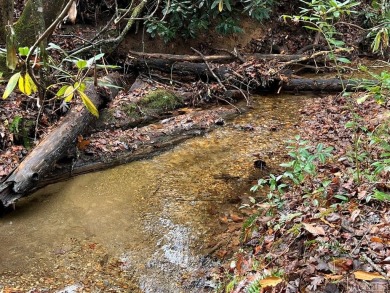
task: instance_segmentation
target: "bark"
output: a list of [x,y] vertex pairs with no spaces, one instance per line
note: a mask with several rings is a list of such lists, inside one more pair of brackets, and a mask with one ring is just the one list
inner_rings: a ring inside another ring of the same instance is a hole
[[[204,57],[197,55],[177,55],[157,53],[147,53],[132,51],[128,51],[128,59],[136,59],[140,58],[149,59],[158,59],[169,60],[175,62],[204,62],[204,60],[212,62],[220,62],[222,63],[231,62],[239,58],[233,54],[209,55]],[[275,54],[264,54],[254,53],[252,54],[242,54],[240,57],[245,60],[276,60],[280,62],[284,62],[298,60],[305,58],[311,59],[309,55],[297,54],[293,55]],[[324,60],[323,56],[321,59]]]
[[358,87],[362,84],[357,80],[346,80],[340,81],[342,80],[336,78],[330,79],[315,79],[302,78],[298,79],[291,79],[286,82],[281,82],[279,87],[283,90],[292,91],[311,91],[334,92],[340,92],[344,90],[351,91],[361,89]]
[[[43,177],[50,171],[55,163],[70,147],[76,140],[78,135],[83,132],[90,123],[95,119],[82,104],[78,104],[71,111],[60,123],[62,123],[56,128],[36,146],[30,154],[22,161],[20,165],[3,180],[0,185],[0,200],[3,206],[7,207],[18,199],[22,197],[32,189],[39,181]],[[94,104],[98,107],[103,103],[102,94],[99,94],[93,84],[88,84],[85,92]],[[123,86],[123,81],[117,75],[105,77],[104,81],[119,86]],[[108,95],[111,97],[116,95],[118,89],[113,89]]]
[[0,0],[0,42],[1,44],[5,44],[6,40],[6,28],[5,30],[6,25],[10,25],[14,22],[13,21],[14,1],[10,0]]
[[[92,134],[89,138],[91,147],[79,155],[76,161],[72,163],[57,164],[56,169],[49,173],[39,181],[35,188],[40,188],[49,184],[62,181],[81,174],[102,170],[126,163],[151,157],[173,147],[183,141],[192,137],[202,135],[223,123],[224,119],[230,119],[239,113],[236,108],[229,107],[221,107],[212,109],[200,111],[195,111],[167,119],[161,121],[147,126],[116,132],[116,141],[108,141],[104,147],[107,151],[101,151],[98,149],[100,145],[99,139],[107,137],[104,132]],[[127,147],[118,150],[117,141],[121,141]],[[241,112],[246,111],[246,108],[240,108]]]
[[33,45],[35,41],[45,30],[57,17],[61,12],[66,3],[74,0],[44,0],[46,1],[38,0],[29,0],[26,4],[20,17],[14,25],[18,46],[20,47]]
[[[360,85],[362,81],[356,80],[324,79],[292,78],[288,78],[286,81],[275,78],[266,83],[262,80],[251,79],[236,73],[226,65],[218,65],[213,68],[213,72],[222,82],[226,82],[225,86],[232,84],[239,86],[245,85],[250,81],[252,91],[270,90],[318,91],[330,92],[341,91],[345,88],[347,90],[361,90]],[[157,71],[169,74],[174,74],[176,78],[191,76],[208,80],[215,80],[214,75],[210,71],[205,63],[177,62],[171,60],[161,59],[143,59],[132,59],[132,64],[137,70],[145,72],[149,74]],[[258,84],[257,87],[253,85]]]

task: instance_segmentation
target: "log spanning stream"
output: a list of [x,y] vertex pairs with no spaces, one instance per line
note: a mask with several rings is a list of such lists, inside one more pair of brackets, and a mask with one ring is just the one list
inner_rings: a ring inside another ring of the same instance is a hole
[[80,176],[68,181],[48,186],[18,203],[16,210],[0,219],[0,288],[18,288],[43,290],[38,292],[77,292],[89,289],[94,292],[202,292],[206,286],[211,290],[216,284],[206,278],[207,272],[218,263],[205,255],[217,234],[227,230],[219,220],[223,216],[237,211],[243,197],[249,194],[249,189],[260,174],[253,166],[254,154],[260,153],[269,166],[277,166],[277,159],[272,155],[275,150],[283,148],[283,141],[294,136],[299,118],[299,110],[313,97],[280,95],[267,97],[257,97],[254,102],[254,109],[203,137],[193,138],[167,152],[148,160],[135,162],[105,171]]

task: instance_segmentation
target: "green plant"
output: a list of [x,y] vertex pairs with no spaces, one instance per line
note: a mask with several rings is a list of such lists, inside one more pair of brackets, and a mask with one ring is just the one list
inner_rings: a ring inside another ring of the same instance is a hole
[[317,0],[307,1],[299,0],[306,5],[306,7],[302,7],[299,16],[293,16],[294,20],[298,21],[302,21],[309,24],[305,26],[308,29],[313,30],[324,36],[328,44],[328,48],[335,48],[342,47],[346,44],[335,37],[340,34],[336,30],[334,24],[342,15],[350,15],[357,12],[351,9],[361,3],[350,0],[342,2],[334,0]]
[[187,38],[195,38],[199,31],[206,30],[210,24],[209,20],[211,15],[202,7],[207,4],[203,1],[184,1],[174,0],[172,1],[166,1],[162,12],[167,20],[161,20],[155,17],[145,20],[146,30],[152,37],[159,36],[166,42],[172,41],[177,35]]
[[257,20],[258,21],[262,21],[269,18],[272,11],[272,7],[276,4],[274,0],[244,0],[242,2],[244,6],[244,12],[248,13],[249,16]]
[[90,113],[97,117],[100,115],[97,109],[85,92],[86,87],[85,80],[89,70],[94,66],[95,62],[103,57],[105,55],[102,53],[95,56],[88,60],[78,59],[66,59],[69,61],[73,62],[77,69],[77,75],[72,75],[66,72],[64,72],[67,77],[67,81],[59,83],[64,85],[57,91],[56,96],[59,98],[63,98],[63,102],[67,103],[71,102],[74,96],[79,96],[83,103]]
[[[29,96],[39,91],[37,86],[44,87],[43,91],[49,91],[53,87],[62,85],[55,95],[59,98],[63,98],[63,103],[61,107],[66,107],[66,103],[68,103],[76,96],[80,97],[87,110],[97,117],[99,116],[98,110],[85,92],[87,76],[90,71],[95,68],[109,68],[111,66],[95,64],[104,57],[104,53],[98,54],[87,60],[69,57],[59,46],[51,43],[46,50],[58,50],[62,53],[64,53],[66,57],[62,59],[60,64],[55,64],[53,60],[49,58],[52,62],[48,62],[48,67],[52,69],[55,72],[56,82],[48,86],[37,83],[34,76],[31,76],[32,72],[27,70],[30,63],[23,59],[25,57],[27,58],[32,55],[28,47],[19,48],[18,60],[21,71],[16,73],[10,77],[2,97],[4,100],[13,92],[17,85],[21,92]],[[62,65],[65,62],[69,62],[75,65],[77,69],[77,73],[73,75],[71,70],[64,69]],[[39,63],[39,57],[38,59],[39,50],[35,50],[34,64],[33,67]]]
[[296,136],[294,140],[288,140],[289,146],[286,147],[291,151],[287,154],[293,159],[289,162],[280,164],[280,166],[284,167],[288,169],[287,171],[283,173],[283,177],[291,179],[295,184],[300,184],[305,180],[307,176],[315,177],[317,173],[317,167],[318,163],[324,164],[327,158],[331,157],[331,152],[333,151],[333,147],[327,147],[325,148],[323,144],[319,143],[314,150],[309,144],[308,146],[308,141],[300,139],[300,136]]
[[382,0],[378,1],[374,0],[371,5],[372,6],[369,12],[365,15],[371,23],[370,28],[369,26],[368,31],[367,38],[372,39],[371,48],[374,53],[380,53],[383,55],[387,48],[389,48],[390,21],[390,6],[388,0]]
[[38,90],[37,86],[30,75],[21,64],[26,63],[22,58],[27,56],[29,53],[29,47],[19,48],[19,60],[16,56],[16,60],[12,62],[12,65],[8,64],[9,67],[14,69],[18,66],[22,68],[22,70],[12,75],[9,80],[2,96],[3,100],[9,97],[9,96],[14,90],[17,84],[20,91],[25,94],[29,96],[32,94],[37,92]]
[[[389,120],[390,114],[386,111],[382,117],[377,117],[377,124],[375,128],[369,127],[364,119],[362,119],[357,113],[352,112],[352,119],[346,123],[345,127],[351,129],[352,133],[352,146],[350,152],[347,153],[347,157],[352,164],[348,169],[352,175],[357,184],[361,185],[365,185],[365,190],[366,194],[365,198],[367,202],[372,198],[379,200],[386,200],[386,193],[380,191],[377,187],[389,180],[390,164],[390,142],[389,138],[390,134],[389,129],[390,125]],[[379,79],[372,85],[364,85],[368,92],[357,99],[357,104],[361,104],[366,102],[367,98],[372,97],[381,105],[387,103],[387,94],[389,90],[389,75],[386,71],[379,74],[370,73],[373,77]],[[351,111],[355,108],[353,105],[350,105]],[[353,100],[349,103],[353,104]],[[367,71],[366,67],[364,70]]]
[[[269,174],[269,178],[265,179],[263,178],[259,179],[256,185],[252,186],[251,191],[255,192],[259,189],[265,186],[269,186],[269,191],[267,195],[269,201],[273,201],[271,202],[280,209],[284,204],[282,197],[285,191],[285,189],[290,188],[294,185],[301,185],[304,181],[311,182],[317,175],[318,164],[324,164],[329,157],[331,157],[331,152],[333,151],[333,147],[326,147],[322,144],[319,144],[314,148],[308,144],[308,141],[302,140],[300,136],[296,136],[294,140],[287,140],[289,153],[288,154],[292,159],[291,161],[279,164],[287,170],[280,175]],[[320,180],[319,186],[313,190],[311,185],[304,197],[306,198],[313,197],[318,193],[326,194],[327,187],[331,182],[328,180]],[[287,184],[290,181],[292,185]]]
[[206,30],[212,25],[219,34],[234,34],[244,32],[239,23],[239,18],[241,14],[245,14],[259,21],[269,18],[273,8],[276,4],[276,0],[242,0],[238,1],[228,0],[198,0],[194,1],[164,0],[161,6],[160,11],[163,16],[162,18],[152,17],[145,20],[146,31],[153,37],[160,36],[166,43],[178,37],[190,38],[194,38],[201,32]]
[[309,1],[299,0],[306,5],[306,7],[302,7],[298,16],[283,16],[284,19],[290,18],[295,22],[301,22],[305,24],[304,27],[308,29],[316,32],[315,43],[317,44],[321,36],[324,37],[326,44],[330,51],[329,57],[333,60],[336,65],[336,69],[340,77],[340,67],[338,63],[351,63],[348,58],[335,56],[335,49],[347,51],[349,50],[344,48],[345,42],[339,38],[340,34],[336,29],[335,22],[343,16],[358,13],[353,8],[359,5],[360,2],[349,0],[343,2],[335,0],[313,0]]
[[367,98],[372,97],[380,104],[385,104],[389,100],[390,92],[390,72],[385,70],[380,72],[379,74],[375,73],[370,70],[365,66],[359,66],[359,70],[366,73],[370,75],[371,80],[364,79],[360,87],[364,88],[368,92],[357,100],[358,104],[365,102]]
[[223,35],[228,35],[238,33],[242,33],[243,29],[238,25],[237,19],[229,15],[225,14],[220,17],[220,20],[215,29],[219,33]]
[[372,198],[377,199],[375,200],[390,202],[390,193],[386,193],[378,190],[374,190],[374,195],[373,193]]

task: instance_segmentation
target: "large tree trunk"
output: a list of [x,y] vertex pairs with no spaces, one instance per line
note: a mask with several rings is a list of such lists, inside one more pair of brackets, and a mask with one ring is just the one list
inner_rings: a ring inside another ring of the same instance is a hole
[[35,42],[39,35],[43,33],[51,24],[57,17],[61,12],[66,3],[74,0],[28,0],[26,4],[20,17],[14,25],[16,36],[17,43],[19,47],[28,46],[32,46]]
[[5,45],[6,39],[6,28],[5,30],[6,25],[10,25],[14,22],[13,21],[14,1],[10,0],[0,0],[0,43],[1,45]]
[[[49,133],[47,137],[42,140],[14,171],[10,173],[6,179],[0,184],[0,200],[3,206],[8,206],[23,196],[33,188],[39,181],[43,177],[49,173],[56,161],[60,159],[63,154],[74,144],[79,134],[83,132],[94,119],[94,118],[81,103],[72,109],[70,113],[61,121],[59,126]],[[98,108],[103,102],[102,96],[97,91],[94,85],[90,82],[85,91],[86,94],[92,101]],[[118,86],[123,86],[122,80],[117,74],[104,78],[105,82]],[[113,89],[109,94],[110,97],[115,97],[119,89]]]

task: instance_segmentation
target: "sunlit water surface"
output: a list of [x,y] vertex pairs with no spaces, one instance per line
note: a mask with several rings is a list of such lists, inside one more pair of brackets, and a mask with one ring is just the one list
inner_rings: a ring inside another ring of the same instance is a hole
[[[17,205],[17,210],[0,219],[0,261],[1,285],[14,287],[25,278],[36,278],[38,288],[43,287],[42,280],[50,274],[58,281],[72,285],[61,292],[76,292],[82,285],[77,283],[77,278],[86,277],[83,268],[99,266],[95,263],[118,259],[122,269],[130,275],[128,282],[134,283],[142,292],[200,292],[202,287],[216,285],[202,278],[198,272],[216,264],[201,255],[212,241],[213,236],[220,231],[219,217],[237,209],[240,204],[236,199],[247,193],[256,175],[253,163],[256,159],[254,154],[260,154],[271,167],[274,163],[273,150],[280,148],[284,141],[294,136],[299,118],[299,110],[313,97],[286,96],[256,97],[254,104],[254,109],[203,137],[191,139],[167,152],[148,160],[136,162],[108,170],[80,176],[69,181],[48,186]],[[86,244],[93,250],[96,244],[105,254],[102,261],[99,254],[95,259],[80,248],[77,252],[72,246]],[[220,180],[228,175],[236,180]],[[183,279],[193,280],[184,285]]]

